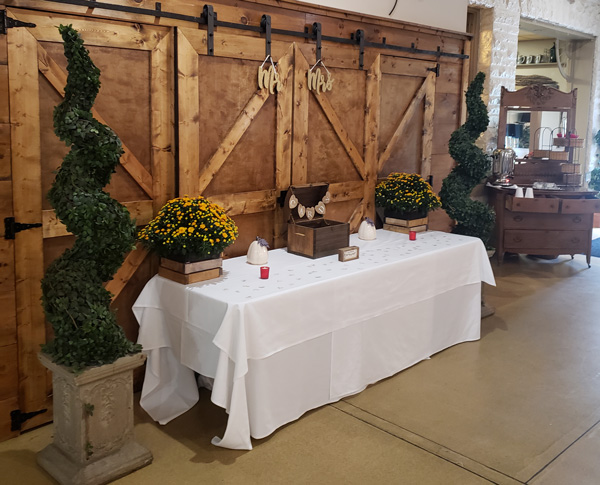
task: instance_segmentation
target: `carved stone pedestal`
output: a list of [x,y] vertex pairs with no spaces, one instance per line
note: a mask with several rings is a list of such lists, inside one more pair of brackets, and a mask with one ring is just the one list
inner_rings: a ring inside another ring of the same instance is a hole
[[46,354],[38,354],[42,364],[53,372],[54,442],[37,454],[37,462],[61,484],[98,485],[110,482],[152,462],[152,453],[134,440],[133,401],[133,369],[142,365],[146,357],[141,353],[121,358],[112,364],[91,368],[79,374],[75,374],[66,367],[53,363]]

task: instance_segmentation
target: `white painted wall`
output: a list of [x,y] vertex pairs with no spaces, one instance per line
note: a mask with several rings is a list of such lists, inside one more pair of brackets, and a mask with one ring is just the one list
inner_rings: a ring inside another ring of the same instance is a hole
[[394,5],[395,0],[302,0],[303,2],[350,11],[373,15],[390,19],[395,19],[455,31],[464,32],[466,25],[466,17],[468,0],[399,0],[393,14],[389,15]]

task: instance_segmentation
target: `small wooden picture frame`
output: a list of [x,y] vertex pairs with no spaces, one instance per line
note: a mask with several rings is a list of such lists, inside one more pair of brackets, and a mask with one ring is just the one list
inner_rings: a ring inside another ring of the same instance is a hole
[[359,258],[359,246],[347,246],[349,247],[338,248],[338,260],[344,262],[354,260]]

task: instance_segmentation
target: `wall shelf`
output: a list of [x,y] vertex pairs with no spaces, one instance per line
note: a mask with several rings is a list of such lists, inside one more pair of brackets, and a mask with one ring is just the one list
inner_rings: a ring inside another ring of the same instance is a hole
[[552,62],[554,63],[541,63],[521,64],[517,64],[517,68],[524,68],[543,67],[557,67],[557,62]]

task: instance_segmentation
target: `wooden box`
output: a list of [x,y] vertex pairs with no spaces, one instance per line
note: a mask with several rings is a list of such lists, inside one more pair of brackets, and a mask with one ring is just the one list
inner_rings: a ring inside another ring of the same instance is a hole
[[550,159],[553,160],[565,160],[565,161],[569,159],[569,152],[565,151],[551,151],[550,154]]
[[[348,223],[326,219],[327,212],[324,216],[315,212],[313,220],[308,220],[306,216],[299,218],[298,209],[300,204],[307,208],[316,207],[328,191],[328,184],[308,184],[310,185],[290,186],[285,201],[284,211],[289,214],[288,224],[287,245],[288,252],[312,258],[317,258],[330,255],[337,254],[338,249],[349,246],[349,239],[350,229]],[[293,209],[289,209],[289,199],[294,194],[298,200],[299,205]]]
[[578,173],[566,173],[564,174],[563,175],[563,183],[566,185],[571,185],[580,186],[582,182],[582,175]]
[[161,258],[160,265],[158,269],[158,275],[184,285],[196,283],[220,277],[222,274],[222,258],[215,258],[196,262],[186,263],[176,261],[164,258]]
[[549,158],[550,156],[550,150],[533,150],[533,157],[536,158]]

